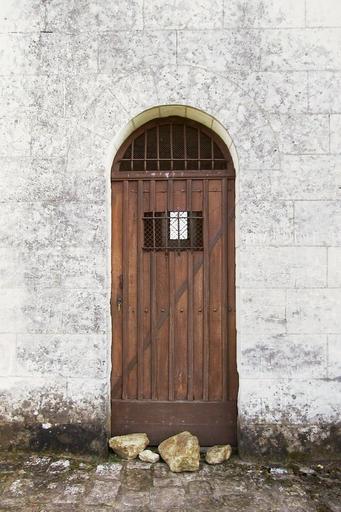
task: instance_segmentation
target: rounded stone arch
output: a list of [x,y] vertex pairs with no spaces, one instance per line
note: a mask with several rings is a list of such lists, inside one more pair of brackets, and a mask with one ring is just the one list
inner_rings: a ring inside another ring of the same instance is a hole
[[212,123],[211,127],[226,143],[229,148],[234,162],[237,175],[244,169],[280,169],[280,159],[276,135],[264,111],[240,86],[228,78],[217,73],[192,66],[166,66],[157,69],[145,68],[116,77],[98,76],[87,96],[92,100],[78,108],[81,113],[77,117],[70,138],[67,164],[70,171],[87,168],[94,170],[104,167],[109,181],[112,162],[119,145],[138,125],[158,116],[183,115],[203,123]]
[[139,128],[149,122],[155,119],[175,116],[180,117],[194,121],[202,125],[218,135],[228,149],[233,162],[234,167],[236,174],[238,171],[238,155],[234,144],[229,134],[218,120],[208,113],[193,107],[184,105],[159,105],[146,110],[140,113],[132,119],[117,133],[112,145],[107,159],[111,161],[111,165],[115,158],[117,152],[125,141]]

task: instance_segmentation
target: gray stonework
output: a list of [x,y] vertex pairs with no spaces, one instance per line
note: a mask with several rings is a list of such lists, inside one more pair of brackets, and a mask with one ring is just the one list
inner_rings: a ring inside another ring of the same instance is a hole
[[173,474],[164,463],[151,464],[139,461],[97,460],[65,457],[10,454],[1,453],[0,458],[0,506],[2,512],[184,512],[262,512],[266,511],[277,512],[340,512],[340,472],[335,464],[304,466],[297,464],[284,466],[246,463],[235,457],[218,465],[206,465],[202,456],[199,471]]
[[[213,129],[226,136],[237,171],[236,231],[237,235],[237,334],[239,385],[239,445],[244,454],[335,453],[341,404],[340,376],[341,300],[341,12],[339,0],[188,0],[179,2],[130,0],[111,2],[104,0],[5,0],[0,2],[0,355],[0,445],[5,446],[68,448],[98,451],[103,449],[110,416],[110,361],[111,333],[110,310],[110,167],[118,146],[135,127],[141,113],[158,106],[181,105],[180,113],[201,120],[208,114]],[[144,120],[176,111],[164,108],[142,114]]]

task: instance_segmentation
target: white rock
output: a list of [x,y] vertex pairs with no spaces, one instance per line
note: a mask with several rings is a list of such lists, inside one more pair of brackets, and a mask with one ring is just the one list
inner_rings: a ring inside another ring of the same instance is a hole
[[209,464],[218,464],[228,460],[232,452],[232,449],[230,445],[216,445],[214,446],[209,448],[206,453],[205,458],[206,462]]
[[125,459],[134,459],[147,447],[149,443],[149,439],[145,433],[135,433],[133,434],[124,435],[120,436],[116,436],[109,439],[109,445],[116,454]]
[[192,471],[196,471],[199,469],[200,459],[200,448],[198,438],[190,433],[191,432],[184,431],[165,440],[159,445],[158,450],[162,458],[168,465],[172,472]]
[[160,458],[158,454],[150,450],[143,450],[143,451],[139,453],[139,459],[144,462],[148,462],[153,463],[158,462]]

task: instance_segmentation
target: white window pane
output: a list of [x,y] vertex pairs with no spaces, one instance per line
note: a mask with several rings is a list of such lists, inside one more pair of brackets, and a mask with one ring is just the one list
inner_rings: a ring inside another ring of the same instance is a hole
[[181,240],[188,239],[188,212],[170,212],[170,231],[169,236],[171,240],[176,240],[180,239]]

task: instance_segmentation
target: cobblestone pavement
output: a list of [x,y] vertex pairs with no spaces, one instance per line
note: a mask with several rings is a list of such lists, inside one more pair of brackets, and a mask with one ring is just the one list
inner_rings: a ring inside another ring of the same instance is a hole
[[204,462],[197,473],[172,474],[163,462],[152,465],[138,461],[120,462],[116,459],[104,461],[42,455],[0,454],[0,511],[53,512],[80,511],[84,512],[125,511],[161,511],[184,512],[190,511],[265,512],[341,512],[340,469],[334,464],[328,464],[305,467],[295,464],[278,467],[243,462],[235,457],[220,466],[208,466]]

